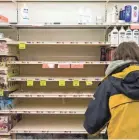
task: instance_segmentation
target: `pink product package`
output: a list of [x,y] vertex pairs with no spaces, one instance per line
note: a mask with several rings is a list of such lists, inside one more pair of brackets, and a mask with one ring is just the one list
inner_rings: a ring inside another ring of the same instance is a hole
[[55,64],[42,64],[42,68],[55,68]]
[[58,68],[70,68],[70,64],[60,64],[59,63]]
[[71,64],[71,68],[84,68],[84,64]]
[[6,43],[7,42],[0,42],[0,52],[8,52],[8,47]]
[[2,116],[1,114],[0,119],[0,133],[8,133],[12,126],[11,116]]

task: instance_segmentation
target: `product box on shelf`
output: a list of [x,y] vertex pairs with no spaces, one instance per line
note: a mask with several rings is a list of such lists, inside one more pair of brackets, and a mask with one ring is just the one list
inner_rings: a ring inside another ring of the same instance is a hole
[[42,68],[55,68],[55,64],[44,64],[43,63]]
[[71,64],[71,68],[80,68],[78,69],[83,68],[84,68],[84,64]]
[[58,68],[70,68],[70,64],[58,64]]
[[8,133],[9,131],[12,127],[12,116],[10,115],[0,115],[0,134],[3,133]]
[[112,58],[114,54],[115,50],[115,48],[113,48],[108,50],[107,49],[106,56],[106,61],[112,61]]
[[6,41],[2,41],[1,39],[0,44],[0,54],[3,55],[8,55],[8,54],[12,56],[15,56],[17,53],[17,48],[15,47],[10,47],[8,46]]
[[9,110],[13,108],[15,104],[14,99],[6,99],[2,98],[4,99],[0,99],[0,110]]
[[8,18],[2,15],[0,15],[0,23],[8,23]]
[[15,126],[17,122],[19,122],[21,119],[21,115],[0,115],[0,135],[7,133],[14,127],[12,126]]
[[101,49],[100,61],[106,61],[106,49],[105,48],[101,48]]

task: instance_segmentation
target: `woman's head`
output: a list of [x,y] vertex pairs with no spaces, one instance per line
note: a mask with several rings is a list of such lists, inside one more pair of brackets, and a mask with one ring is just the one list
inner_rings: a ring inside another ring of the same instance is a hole
[[124,42],[122,43],[121,43],[115,51],[113,56],[113,60],[131,60],[138,61],[139,63],[139,49],[138,45],[134,42]]

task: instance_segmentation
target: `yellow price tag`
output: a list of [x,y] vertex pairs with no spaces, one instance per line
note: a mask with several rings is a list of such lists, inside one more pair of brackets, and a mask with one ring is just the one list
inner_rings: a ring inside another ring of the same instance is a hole
[[80,85],[79,80],[74,80],[73,82],[73,86],[79,86]]
[[65,81],[64,80],[60,80],[59,82],[59,86],[65,86]]
[[41,80],[40,82],[40,86],[46,86],[46,80]]
[[91,81],[86,81],[86,86],[92,86],[93,84],[93,82]]
[[24,43],[19,43],[19,49],[23,49],[21,50],[26,49],[26,44]]
[[4,96],[4,92],[1,88],[0,91],[0,96]]
[[32,87],[34,83],[34,81],[32,80],[28,80],[27,82],[27,86]]

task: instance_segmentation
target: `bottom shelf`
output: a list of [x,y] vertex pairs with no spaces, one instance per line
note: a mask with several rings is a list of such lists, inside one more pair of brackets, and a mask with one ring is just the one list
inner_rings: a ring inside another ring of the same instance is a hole
[[[11,131],[11,133],[35,133],[33,134],[40,133],[44,133],[67,134],[87,134],[83,126],[83,117],[81,116],[72,116],[63,115],[65,116],[59,115],[52,115],[48,116],[42,115],[37,116],[29,115],[29,116],[20,121]],[[101,132],[104,133],[105,131]]]

